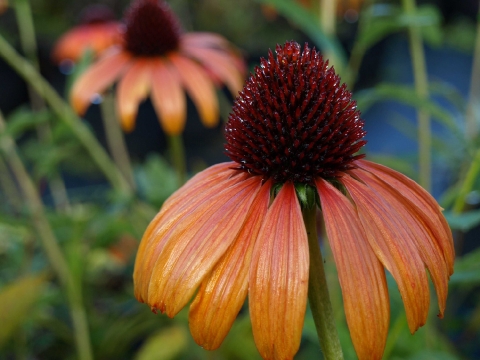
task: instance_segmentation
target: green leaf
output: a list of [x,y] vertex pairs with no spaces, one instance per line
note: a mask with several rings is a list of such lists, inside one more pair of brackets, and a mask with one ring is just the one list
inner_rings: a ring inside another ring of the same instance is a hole
[[32,275],[19,279],[0,290],[0,347],[2,347],[9,339],[20,325],[30,316],[30,313],[42,293],[42,289],[46,281],[46,275]]
[[470,211],[458,214],[451,212],[443,212],[451,228],[455,230],[460,230],[465,232],[479,225],[480,225],[480,210],[473,210],[475,211]]
[[333,53],[339,62],[339,66],[343,69],[345,68],[346,60],[346,55],[338,39],[325,34],[319,25],[318,19],[309,11],[294,1],[292,0],[256,0],[257,2],[265,4],[273,5],[279,13],[294,24],[314,41],[316,45],[320,47],[323,53]]
[[473,285],[480,284],[480,248],[477,249],[461,257],[456,259],[455,264],[455,269],[454,273],[450,279],[450,285]]
[[147,340],[137,353],[134,360],[167,360],[176,358],[186,347],[188,343],[187,337],[189,336],[187,330],[182,326],[175,326],[162,330],[149,337]]
[[47,123],[53,119],[53,115],[49,110],[45,110],[34,112],[26,107],[20,107],[8,116],[6,129],[5,134],[12,136],[15,140],[22,135],[27,131],[35,129],[36,126]]

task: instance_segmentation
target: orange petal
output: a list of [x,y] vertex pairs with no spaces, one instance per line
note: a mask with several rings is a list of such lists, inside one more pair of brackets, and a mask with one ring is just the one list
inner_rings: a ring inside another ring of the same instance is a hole
[[183,84],[196,106],[203,124],[208,127],[213,127],[217,125],[219,120],[218,107],[218,102],[213,84],[207,75],[205,70],[191,59],[172,53],[169,57],[181,79]]
[[341,182],[344,184],[355,203],[359,217],[370,245],[378,258],[396,280],[404,303],[409,327],[412,333],[425,324],[428,313],[429,301],[429,294],[428,281],[424,265],[409,231],[406,229],[405,225],[392,206],[386,202],[377,192],[347,175],[341,178]]
[[152,272],[150,284],[148,290],[148,302],[151,307],[167,313],[168,316],[173,317],[185,306],[199,285],[223,255],[234,240],[242,227],[248,210],[260,187],[261,181],[260,177],[250,177],[216,193],[205,201],[181,216],[179,221],[172,221],[164,226],[167,230],[162,240],[164,244]]
[[249,306],[255,343],[263,359],[292,359],[299,348],[307,300],[308,286],[309,256],[307,235],[299,203],[292,183],[285,183],[268,211],[258,237],[253,251],[249,282]]
[[410,232],[411,236],[425,265],[429,271],[437,293],[440,312],[439,316],[443,318],[443,313],[445,308],[448,290],[448,268],[441,249],[435,239],[437,231],[427,215],[395,189],[371,173],[363,170],[354,170],[352,173],[374,190],[388,203],[393,207],[396,214],[401,217],[402,221],[405,225],[405,229]]
[[219,347],[230,329],[246,298],[248,287],[248,277],[253,247],[269,205],[271,182],[263,185],[251,207],[244,226],[232,245],[225,254],[202,285],[190,308],[189,319],[190,329],[193,337],[198,344],[209,351]]
[[132,131],[135,125],[135,119],[137,115],[139,103],[147,97],[150,90],[152,73],[152,60],[144,58],[136,58],[133,63],[133,64],[126,72],[119,83],[117,91],[117,109],[123,130],[127,132]]
[[137,253],[134,271],[134,285],[135,295],[140,302],[146,302],[148,297],[148,288],[150,281],[154,264],[163,248],[166,239],[164,235],[171,227],[182,221],[184,215],[187,214],[224,188],[244,179],[240,176],[232,176],[236,171],[230,169],[232,162],[215,165],[199,173],[173,194],[163,205],[161,210],[150,223],[144,234]]
[[388,288],[387,287],[384,268],[372,251],[354,208],[348,199],[330,184],[320,178],[317,182],[326,230],[336,265],[343,296],[346,318],[354,346],[359,359],[381,359],[384,351],[388,331],[390,314]]
[[168,62],[161,59],[157,59],[154,68],[153,74],[152,101],[162,127],[165,132],[170,135],[177,135],[181,133],[185,127],[186,115],[186,104],[185,95],[181,86],[181,79],[176,70]]
[[243,85],[243,77],[241,73],[234,65],[232,61],[234,56],[220,50],[185,46],[182,49],[185,53],[201,62],[204,66],[223,82],[227,85],[230,91],[234,97],[237,96]]
[[382,165],[364,160],[357,160],[356,163],[359,167],[372,173],[390,185],[411,201],[416,206],[432,221],[437,232],[437,236],[435,238],[438,242],[442,250],[449,269],[449,275],[453,274],[453,267],[455,256],[454,246],[452,233],[446,220],[442,213],[442,209],[430,194],[413,180],[398,172]]
[[74,110],[81,115],[83,115],[90,104],[94,96],[101,93],[110,85],[111,85],[120,74],[127,66],[131,59],[130,55],[118,49],[114,49],[94,64],[80,76],[74,84],[71,91],[70,98]]
[[202,32],[194,32],[190,33],[186,33],[182,35],[182,43],[186,45],[201,47],[207,47],[226,48],[229,46],[229,42],[223,37],[219,35],[214,33]]

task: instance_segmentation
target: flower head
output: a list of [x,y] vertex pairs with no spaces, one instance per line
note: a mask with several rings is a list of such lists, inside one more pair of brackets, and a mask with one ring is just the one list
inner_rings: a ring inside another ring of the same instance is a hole
[[56,43],[52,55],[53,60],[57,63],[61,63],[64,61],[77,62],[88,48],[92,50],[95,55],[97,55],[111,46],[117,45],[121,42],[123,29],[122,24],[116,21],[113,12],[107,7],[100,5],[91,5],[84,10],[81,16],[80,25],[72,29],[63,35]]
[[164,0],[134,0],[125,15],[125,30],[121,45],[107,52],[79,78],[72,89],[71,98],[73,106],[78,113],[83,114],[95,97],[120,78],[117,88],[117,111],[124,131],[133,131],[139,103],[150,95],[161,124],[167,134],[180,134],[184,129],[186,117],[186,103],[184,87],[198,109],[202,122],[209,127],[217,125],[219,117],[215,86],[225,83],[234,96],[241,89],[244,66],[243,62],[225,39],[218,35],[209,33],[184,33],[177,19]]
[[260,353],[264,359],[292,359],[299,348],[307,300],[309,269],[309,252],[306,229],[302,217],[303,201],[296,188],[308,186],[316,193],[337,268],[350,333],[359,359],[381,359],[389,326],[389,300],[384,268],[388,270],[396,281],[404,302],[408,323],[412,333],[425,323],[429,306],[428,270],[437,292],[441,317],[444,311],[447,294],[447,281],[453,270],[454,251],[451,232],[436,201],[414,181],[391,169],[362,159],[356,152],[365,144],[362,120],[351,95],[315,49],[301,48],[296,42],[287,42],[283,47],[277,46],[276,57],[271,53],[252,74],[237,99],[226,127],[226,152],[233,161],[213,166],[198,174],[169,198],[145,232],[136,259],[134,274],[135,295],[139,301],[147,303],[153,311],[165,312],[173,317],[196,295],[190,307],[190,328],[195,341],[206,349],[215,349],[221,344],[248,295],[254,340]]

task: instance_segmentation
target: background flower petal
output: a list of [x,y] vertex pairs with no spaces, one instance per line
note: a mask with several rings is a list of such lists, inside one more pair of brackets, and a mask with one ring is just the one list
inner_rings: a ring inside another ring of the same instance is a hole
[[249,211],[243,227],[232,245],[203,283],[190,307],[189,320],[190,329],[193,337],[198,344],[209,351],[218,348],[229,331],[241,308],[247,295],[248,285],[248,277],[253,247],[267,211],[270,198],[271,182],[267,182],[261,188]]
[[319,192],[325,227],[336,265],[343,296],[346,318],[354,346],[359,359],[381,359],[385,347],[388,331],[390,315],[389,297],[384,268],[377,258],[369,244],[355,209],[348,199],[324,179],[319,179],[316,183]]
[[170,53],[169,57],[181,79],[183,84],[196,106],[203,124],[208,127],[213,127],[217,125],[219,120],[218,105],[218,101],[213,84],[202,67],[189,58],[174,53]]
[[379,194],[364,184],[347,175],[341,178],[341,182],[345,185],[356,206],[359,217],[370,245],[378,258],[396,280],[404,303],[409,327],[412,333],[425,324],[428,313],[429,303],[429,290],[427,277],[423,262],[409,232],[405,229],[405,225],[392,206],[385,202]]
[[132,66],[128,69],[120,81],[117,90],[117,99],[116,103],[118,112],[122,127],[125,131],[129,132],[133,130],[135,123],[135,119],[137,115],[139,103],[147,97],[150,90],[152,78],[152,60],[145,58],[135,58],[133,62]]
[[429,193],[413,180],[394,170],[376,163],[364,160],[357,160],[356,163],[359,167],[372,173],[393,187],[417,206],[427,215],[434,224],[434,228],[441,233],[436,239],[443,251],[443,254],[448,265],[449,275],[453,274],[453,266],[455,257],[455,253],[452,232],[445,218],[442,213],[442,209],[433,197]]
[[289,182],[284,184],[268,211],[254,247],[249,283],[249,305],[254,338],[257,348],[264,359],[292,359],[299,347],[306,308],[308,288],[309,256],[307,235],[300,207],[293,184]]
[[80,76],[74,84],[71,91],[70,97],[72,105],[75,111],[81,115],[83,115],[90,104],[92,99],[95,94],[101,94],[108,86],[112,84],[122,71],[126,69],[127,65],[131,59],[130,55],[117,49],[110,52],[93,65]]
[[252,202],[260,188],[261,178],[257,177],[251,177],[218,191],[206,201],[181,216],[181,220],[173,226],[167,226],[168,231],[164,236],[164,245],[154,266],[148,291],[148,302],[151,307],[158,309],[162,312],[166,311],[168,316],[173,317],[180,309],[184,307],[200,284],[232,243],[243,226],[244,221]]
[[184,130],[186,119],[186,99],[181,84],[181,79],[175,70],[168,62],[163,59],[156,59],[152,76],[152,102],[158,116],[161,125],[163,129],[167,134],[174,135],[180,134]]

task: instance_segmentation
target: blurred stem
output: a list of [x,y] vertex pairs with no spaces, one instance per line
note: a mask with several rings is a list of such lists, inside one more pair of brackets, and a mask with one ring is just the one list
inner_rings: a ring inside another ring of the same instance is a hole
[[[427,101],[429,96],[428,89],[428,83],[422,37],[420,28],[414,24],[409,24],[408,28],[410,49],[411,55],[415,86],[416,92],[420,99]],[[430,118],[429,112],[420,109],[417,111],[418,127],[419,151],[419,183],[429,192],[431,188],[431,146],[432,140]],[[415,15],[417,10],[415,0],[402,0],[404,10],[407,15]]]
[[469,94],[469,101],[467,106],[466,119],[466,135],[468,139],[474,139],[478,131],[477,121],[478,117],[476,115],[477,110],[479,105],[478,100],[480,96],[480,6],[479,8],[479,12],[477,15],[477,22],[476,39],[473,57],[473,63],[471,75],[471,80]]
[[186,165],[185,150],[181,133],[176,135],[167,135],[167,139],[169,154],[174,167],[177,174],[179,183],[179,187],[183,185],[186,181]]
[[71,107],[67,104],[30,63],[20,56],[2,36],[0,36],[0,57],[4,59],[18,74],[26,80],[38,94],[40,94],[46,102],[57,115],[61,121],[65,123],[82,144],[93,160],[114,188],[128,195],[132,195],[133,191],[122,174],[112,161],[85,124],[82,121],[73,111]]
[[309,301],[319,340],[325,360],[336,360],[343,359],[343,354],[335,324],[334,315],[330,299],[325,273],[321,251],[318,242],[316,227],[316,206],[311,209],[303,209],[303,216],[308,238],[310,258],[309,283],[308,295]]
[[31,215],[33,224],[42,243],[42,245],[50,263],[58,277],[67,294],[71,316],[72,317],[76,344],[79,359],[84,360],[93,360],[86,314],[83,304],[80,287],[76,283],[65,258],[58,244],[58,242],[46,216],[43,204],[32,180],[25,168],[17,152],[15,143],[11,137],[5,133],[6,124],[0,112],[0,147],[3,152],[22,191]]
[[[29,0],[16,0],[14,3],[16,16],[18,24],[20,38],[22,49],[26,57],[38,71],[39,65],[37,54],[37,46],[31,9]],[[54,203],[57,209],[62,210],[68,210],[70,206],[66,188],[62,178],[58,173],[54,173],[49,181],[49,185]],[[48,123],[36,125],[37,135],[41,143],[52,143],[52,137],[51,129]],[[33,88],[29,84],[28,89],[31,104],[33,111],[39,111],[46,107],[43,100]]]
[[2,157],[0,157],[0,186],[7,200],[11,205],[15,212],[20,212],[22,205],[22,200],[14,181],[11,178],[9,170]]
[[107,143],[110,152],[115,163],[129,183],[132,189],[135,189],[135,183],[130,158],[126,145],[124,135],[115,114],[115,104],[113,95],[111,91],[107,91],[104,96],[101,106],[102,117],[104,125],[104,130],[106,135]]
[[[336,29],[336,16],[337,0],[320,0],[319,9],[320,7],[320,12],[319,16],[320,22],[320,26],[324,33],[329,37],[335,37]],[[329,60],[329,66],[336,66],[336,73],[343,74],[343,69],[341,69],[341,63],[333,50],[327,50],[323,55],[324,60]]]
[[461,186],[453,207],[453,211],[456,213],[461,213],[465,207],[466,198],[473,188],[476,180],[478,178],[480,171],[480,148],[475,153],[474,157],[467,172],[464,180]]

